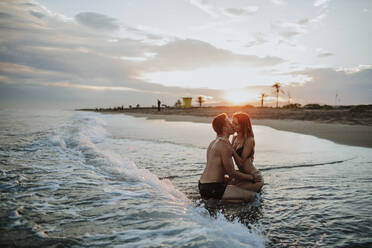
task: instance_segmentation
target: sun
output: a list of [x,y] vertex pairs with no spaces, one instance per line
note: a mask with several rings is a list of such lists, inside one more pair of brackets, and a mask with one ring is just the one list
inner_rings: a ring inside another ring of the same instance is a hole
[[238,105],[245,104],[249,102],[252,102],[256,100],[258,96],[255,94],[246,90],[240,89],[233,89],[231,90],[227,90],[224,95],[224,98],[232,104],[234,105]]

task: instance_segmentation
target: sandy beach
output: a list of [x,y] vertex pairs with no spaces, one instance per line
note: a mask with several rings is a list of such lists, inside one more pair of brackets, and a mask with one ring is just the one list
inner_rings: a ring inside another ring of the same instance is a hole
[[[306,120],[282,119],[260,119],[252,118],[252,125],[262,125],[271,127],[278,130],[294,132],[314,136],[332,141],[336,143],[353,146],[372,147],[372,125],[361,125],[345,119],[344,123],[339,123],[335,120],[317,120],[312,121]],[[137,117],[144,117],[148,119],[162,119],[168,121],[183,121],[192,122],[211,123],[213,116],[201,116],[180,114],[176,114],[169,111],[161,113],[152,113],[136,111],[129,111],[123,113]],[[353,123],[355,124],[344,124],[345,122]],[[227,111],[221,111],[220,113],[225,112],[229,112]],[[116,111],[108,113],[117,113]]]

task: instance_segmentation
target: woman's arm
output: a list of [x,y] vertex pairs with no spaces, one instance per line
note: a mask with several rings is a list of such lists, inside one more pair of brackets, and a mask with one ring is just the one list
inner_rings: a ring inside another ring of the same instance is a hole
[[238,155],[234,149],[233,150],[233,157],[235,162],[239,169],[241,169],[241,168],[244,164],[244,159],[243,161],[239,155]]
[[234,135],[233,135],[232,139],[231,144],[233,148],[234,150],[236,145],[235,143],[236,137],[238,136]]
[[243,173],[234,169],[234,166],[232,160],[232,155],[231,150],[227,149],[223,149],[223,151],[221,151],[222,159],[222,163],[224,168],[230,179],[238,179],[250,181],[254,181],[255,179],[254,175]]
[[243,151],[241,157],[237,154],[235,150],[233,150],[233,154],[234,160],[240,170],[243,165],[244,167],[244,164],[248,157],[254,149],[254,139],[252,138],[250,138],[245,141]]
[[241,158],[244,162],[252,152],[254,149],[254,138],[251,137],[251,138],[246,139],[244,145],[243,151],[241,157]]
[[232,141],[231,147],[233,156],[235,163],[238,166],[239,170],[242,165],[243,167],[244,162],[236,152],[234,147],[234,143],[236,138],[236,136],[233,136]]

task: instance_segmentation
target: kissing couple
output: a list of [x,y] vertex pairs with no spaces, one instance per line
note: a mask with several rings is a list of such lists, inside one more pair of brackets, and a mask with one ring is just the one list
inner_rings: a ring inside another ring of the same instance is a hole
[[[198,186],[200,194],[203,199],[211,199],[224,200],[232,202],[250,202],[261,189],[264,185],[264,181],[260,171],[255,168],[253,164],[255,149],[255,142],[251,122],[248,114],[241,112],[233,114],[231,122],[225,112],[215,117],[212,122],[212,126],[217,135],[216,139],[211,142],[207,150],[207,161],[206,166],[200,178]],[[230,143],[230,136],[236,133],[238,135],[234,135]],[[235,169],[233,159],[239,169]]]

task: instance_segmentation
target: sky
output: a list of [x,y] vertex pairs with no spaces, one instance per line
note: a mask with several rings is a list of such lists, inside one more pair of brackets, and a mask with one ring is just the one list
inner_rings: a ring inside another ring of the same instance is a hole
[[368,0],[190,0],[42,0],[36,1],[8,0],[0,1],[0,108],[71,108],[125,106],[133,105],[151,106],[156,104],[157,99],[167,105],[173,105],[179,98],[203,96],[206,105],[260,104],[260,95],[264,92],[266,106],[274,106],[275,96],[272,86],[275,82],[281,83],[280,105],[291,103],[307,104],[312,103],[338,105],[361,104],[372,104],[372,1]]

